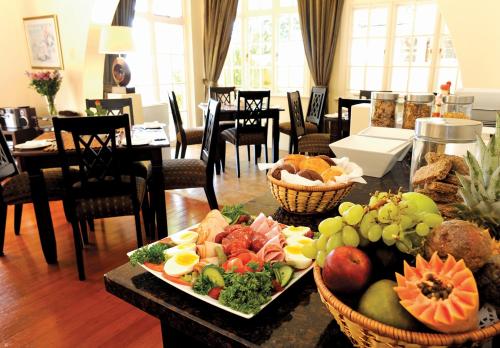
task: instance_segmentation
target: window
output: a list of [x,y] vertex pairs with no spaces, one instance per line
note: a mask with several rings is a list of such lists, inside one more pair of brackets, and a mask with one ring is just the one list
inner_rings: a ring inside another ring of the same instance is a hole
[[361,4],[355,5],[352,11],[348,77],[348,93],[355,95],[359,94],[359,90],[389,90],[402,93],[417,93],[432,92],[438,90],[440,85],[451,80],[453,91],[460,83],[458,65],[450,37],[438,11],[436,1],[396,1],[388,4],[365,5]]
[[144,104],[149,105],[161,102],[168,102],[168,91],[175,91],[182,118],[188,125],[187,114],[188,103],[186,85],[187,78],[185,64],[186,53],[184,45],[184,33],[183,0],[136,0],[135,15],[133,26],[133,31],[136,41],[136,51],[127,58],[131,68],[132,74],[130,85],[135,87],[137,92],[141,94]]
[[308,89],[309,74],[306,65],[296,0],[240,0],[237,18],[234,24],[230,46],[219,82],[220,85],[235,86],[240,89],[270,89],[274,94],[284,95],[287,91],[296,90],[302,92]]

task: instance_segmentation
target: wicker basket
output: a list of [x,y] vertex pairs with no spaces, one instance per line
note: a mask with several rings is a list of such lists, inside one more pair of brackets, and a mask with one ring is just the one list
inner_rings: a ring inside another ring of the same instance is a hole
[[354,183],[349,183],[326,186],[306,186],[286,183],[273,177],[272,178],[271,171],[267,175],[270,188],[273,195],[283,208],[289,212],[299,214],[312,214],[325,212],[334,208],[352,189]]
[[499,334],[500,334],[500,322],[485,328],[464,333],[452,334],[443,334],[418,332],[399,329],[379,322],[366,317],[352,309],[343,303],[331,293],[325,285],[322,279],[320,266],[314,265],[314,277],[321,299],[334,317],[343,332],[351,341],[354,346],[362,347],[445,347],[461,345],[467,343],[468,347],[472,343],[479,344]]

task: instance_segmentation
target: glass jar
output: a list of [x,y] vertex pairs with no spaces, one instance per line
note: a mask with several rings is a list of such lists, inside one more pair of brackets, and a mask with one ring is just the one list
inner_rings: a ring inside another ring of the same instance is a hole
[[434,95],[432,94],[414,95],[410,94],[405,97],[402,128],[409,129],[414,129],[416,119],[421,118],[431,117],[432,111],[432,106],[434,99]]
[[[410,188],[415,191],[420,191],[425,194],[438,201],[441,199],[451,200],[456,193],[456,187],[441,184],[443,183],[450,184],[458,186],[458,180],[454,173],[458,165],[465,167],[465,162],[459,164],[463,156],[469,151],[476,153],[477,136],[481,136],[482,127],[482,123],[478,121],[462,119],[436,118],[420,118],[416,120],[415,131],[415,137],[413,141],[413,145],[411,165]],[[452,170],[441,165],[427,166],[436,162],[444,157],[454,160]],[[454,192],[438,192],[426,192],[431,187]],[[415,172],[426,165],[428,170],[423,170],[415,177]]]
[[474,100],[474,96],[461,96],[451,95],[443,97],[443,102],[441,115],[445,118],[449,118],[470,119]]
[[371,126],[382,127],[390,127],[394,128],[396,124],[396,110],[397,100],[399,95],[397,93],[377,92],[373,92],[371,100],[371,110],[370,114]]

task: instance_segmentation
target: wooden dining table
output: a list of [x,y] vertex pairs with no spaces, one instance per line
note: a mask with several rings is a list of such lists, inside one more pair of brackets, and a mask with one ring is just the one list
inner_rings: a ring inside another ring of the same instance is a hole
[[[281,111],[285,110],[280,107],[272,106],[267,110],[263,111],[259,116],[263,119],[267,118],[272,120],[272,126],[271,130],[272,134],[272,158],[273,162],[277,162],[279,159],[279,139],[280,135],[279,126],[279,116]],[[234,121],[238,112],[237,107],[234,105],[222,104],[220,114],[219,121]],[[205,111],[208,105],[207,103],[201,103],[197,106],[204,111]]]
[[[60,168],[62,164],[54,141],[53,145],[44,148],[28,150],[14,150],[13,154],[22,164],[29,177],[32,200],[34,208],[42,250],[47,263],[52,264],[57,263],[57,250],[53,224],[50,212],[49,202],[42,170],[48,168]],[[150,161],[152,166],[151,188],[150,192],[152,204],[156,218],[157,238],[167,237],[167,220],[164,190],[164,178],[162,168],[162,149],[170,146],[166,133],[162,130],[163,134],[161,139],[152,140],[150,144],[139,146],[134,146],[134,140],[132,136],[132,161]],[[71,165],[78,165],[78,160],[76,152],[67,151],[67,158]],[[44,132],[35,140],[55,140],[54,132]]]

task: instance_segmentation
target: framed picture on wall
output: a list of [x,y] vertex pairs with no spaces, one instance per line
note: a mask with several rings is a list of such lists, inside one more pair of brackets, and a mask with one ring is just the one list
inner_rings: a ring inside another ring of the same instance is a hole
[[57,17],[56,15],[48,15],[44,16],[23,18],[24,27],[30,60],[32,68],[40,68],[44,69],[48,68],[59,69],[63,69],[63,60],[59,33]]

